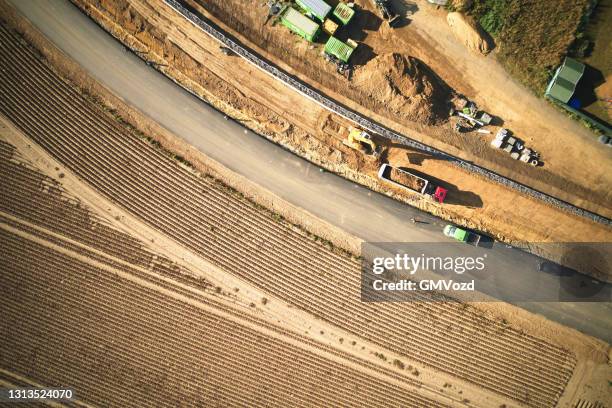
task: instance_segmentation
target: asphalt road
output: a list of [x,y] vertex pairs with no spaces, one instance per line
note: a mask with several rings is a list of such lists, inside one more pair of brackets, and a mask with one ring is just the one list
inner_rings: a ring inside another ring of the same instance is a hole
[[[449,254],[488,255],[488,265],[494,276],[477,281],[480,289],[498,298],[533,299],[555,299],[566,292],[568,281],[560,278],[558,271],[539,272],[538,267],[540,260],[532,255],[492,242],[482,248],[473,248],[463,244],[451,242],[441,234],[444,221],[371,191],[330,173],[321,172],[319,168],[244,128],[231,120],[225,120],[223,115],[182,89],[132,54],[66,0],[43,1],[31,0],[8,0],[47,37],[91,74],[97,80],[129,103],[210,157],[295,205],[369,242],[408,242],[421,243],[440,242],[449,244],[444,250]],[[610,342],[612,338],[612,302],[539,302],[511,301],[521,307]],[[422,222],[412,224],[411,217]],[[425,245],[417,248],[425,250],[431,246]]]

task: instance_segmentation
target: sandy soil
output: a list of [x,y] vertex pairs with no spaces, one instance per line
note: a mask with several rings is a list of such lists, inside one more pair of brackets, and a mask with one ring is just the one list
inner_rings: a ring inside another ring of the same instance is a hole
[[[194,0],[190,0],[193,5],[265,56],[277,63],[289,72],[312,84],[348,106],[410,136],[467,159],[580,206],[602,214],[611,214],[609,188],[612,183],[607,152],[600,149],[593,134],[583,127],[515,83],[495,61],[493,55],[487,58],[470,52],[452,33],[446,21],[446,12],[431,7],[424,1],[395,4],[406,16],[398,29],[392,30],[382,22],[368,1],[362,0],[356,2],[361,12],[347,35],[363,44],[362,54],[355,57],[354,63],[359,66],[377,56],[399,51],[417,58],[444,82],[456,91],[477,102],[521,139],[541,153],[544,167],[530,168],[488,147],[491,137],[480,137],[472,133],[457,135],[452,132],[448,123],[435,126],[405,120],[391,113],[382,102],[372,105],[355,93],[352,84],[334,73],[334,69],[319,56],[318,45],[312,46],[300,41],[280,25],[274,27],[264,26],[266,10],[237,0],[229,1],[198,2],[203,6],[198,8]],[[585,162],[583,157],[597,157],[594,161]],[[566,146],[580,146],[570,150]]]
[[[425,174],[436,175],[435,180],[449,190],[448,204],[442,207],[416,196],[383,187],[375,177],[378,163],[367,160],[341,143],[342,128],[350,126],[342,119],[330,114],[317,105],[288,90],[250,65],[236,57],[223,55],[214,41],[197,31],[167,8],[156,1],[133,1],[127,12],[122,8],[108,10],[95,8],[89,3],[80,3],[99,22],[133,48],[140,50],[149,50],[148,57],[169,67],[160,68],[217,107],[242,120],[244,124],[322,166],[369,187],[385,193],[454,222],[487,232],[499,239],[510,242],[579,241],[610,241],[611,237],[609,229],[581,218],[572,216],[515,193],[498,185],[486,182],[446,164],[420,154],[391,146],[384,156],[394,165],[415,169]],[[115,23],[112,16],[116,16],[130,31],[125,31]],[[300,106],[300,111],[286,110],[286,106]],[[556,222],[554,229],[549,226],[553,218]],[[166,31],[161,28],[171,26],[172,30]],[[262,120],[262,114],[270,119]]]
[[393,168],[390,173],[389,177],[391,180],[408,187],[414,190],[420,191],[423,187],[424,182],[421,180],[410,176],[404,173],[399,171],[397,168]]
[[487,54],[491,51],[491,47],[481,30],[471,17],[468,17],[461,13],[457,12],[452,12],[447,15],[447,21],[449,26],[459,42],[461,42],[471,51],[482,54]]
[[362,93],[361,101],[371,100],[373,106],[382,105],[393,115],[412,121],[424,124],[439,122],[448,112],[448,107],[451,96],[450,90],[434,76],[417,59],[398,53],[386,53],[378,56],[369,61],[362,67],[357,69],[352,79],[352,85]]
[[537,180],[556,186],[560,197],[564,196],[562,191],[571,194],[577,191],[577,186],[587,186],[595,195],[585,195],[574,203],[588,207],[588,200],[601,204],[599,211],[609,211],[611,179],[609,153],[599,146],[592,132],[548,104],[545,100],[535,95],[512,79],[495,59],[494,53],[484,56],[466,52],[466,47],[455,39],[445,21],[446,11],[433,8],[423,0],[417,0],[418,11],[410,16],[410,24],[395,33],[412,55],[422,59],[456,91],[474,100],[487,111],[503,120],[503,126],[512,130],[517,136],[542,153],[545,167],[537,170],[544,170],[549,173],[542,177],[535,175],[532,180],[535,187],[547,191]]

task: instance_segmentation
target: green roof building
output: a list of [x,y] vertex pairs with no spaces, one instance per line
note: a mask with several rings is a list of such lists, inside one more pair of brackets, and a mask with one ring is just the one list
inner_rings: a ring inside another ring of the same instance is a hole
[[350,46],[339,40],[334,37],[330,37],[325,46],[325,52],[334,56],[343,62],[348,63],[349,60],[355,48]]
[[296,4],[301,8],[307,13],[314,17],[323,22],[328,15],[331,11],[332,7],[328,5],[325,1],[321,0],[296,0]]
[[318,34],[320,27],[319,25],[293,8],[289,7],[282,12],[280,19],[281,23],[295,33],[309,41],[313,42]]
[[584,73],[585,69],[585,65],[571,58],[565,58],[564,62],[557,70],[554,76],[546,89],[545,96],[553,98],[563,103],[567,104],[574,94],[577,85]]
[[351,20],[355,14],[355,10],[351,7],[349,7],[346,3],[340,2],[334,10],[333,14],[343,25],[347,25]]

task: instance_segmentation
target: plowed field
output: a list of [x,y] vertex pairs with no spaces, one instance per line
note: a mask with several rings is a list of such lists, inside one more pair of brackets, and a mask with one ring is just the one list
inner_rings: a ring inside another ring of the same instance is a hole
[[93,404],[120,406],[147,406],[154,400],[157,406],[311,406],[315,405],[358,406],[367,400],[370,406],[442,406],[401,389],[300,350],[160,293],[153,289],[126,280],[1,229],[1,267],[3,271],[2,292],[8,294],[0,300],[4,336],[0,343],[0,364],[43,383],[52,377],[57,384],[69,384],[79,390]]
[[[530,406],[553,407],[571,376],[576,359],[570,352],[483,317],[476,312],[453,303],[365,304],[359,301],[359,263],[323,245],[230,192],[216,181],[194,175],[118,124],[62,80],[4,28],[0,32],[0,112],[63,165],[110,200],[206,260],[289,303],[376,344]],[[244,401],[269,401],[269,405],[298,405],[298,401],[338,401],[338,405],[352,405],[367,395],[371,406],[407,404],[410,396],[384,395],[380,383],[348,373],[328,362],[319,362],[316,356],[301,355],[287,347],[180,304],[128,283],[113,284],[103,273],[87,268],[70,258],[3,233],[3,270],[7,270],[4,305],[7,314],[6,327],[19,334],[8,336],[5,347],[19,349],[19,369],[33,373],[50,370],[59,379],[77,378],[94,396],[101,391],[79,374],[98,367],[116,391],[117,404],[146,402],[143,389],[174,406],[190,398],[202,398],[202,403],[228,405],[234,392],[246,396]],[[75,349],[100,350],[92,359],[78,359],[78,353],[64,356],[73,363],[64,366],[54,350],[63,342]],[[122,380],[122,373],[140,374],[161,385],[124,393],[118,391],[139,387]],[[30,215],[9,203],[5,210],[42,223],[51,223],[48,215]],[[20,178],[4,185],[2,195],[18,194]],[[21,314],[26,308],[47,318],[38,323]],[[325,371],[337,377],[329,388],[314,379],[325,377]],[[50,340],[21,344],[22,338],[37,336]],[[32,361],[37,349],[49,351],[43,359]],[[304,388],[300,390],[285,388],[297,380]],[[257,372],[252,370],[264,361],[270,362]],[[135,317],[148,318],[146,326]],[[181,350],[170,356],[167,350]],[[151,350],[150,356],[138,351]],[[49,287],[46,297],[40,294]],[[6,261],[14,254],[14,262]],[[415,406],[431,405],[415,402]]]
[[[232,336],[236,347],[214,335],[199,353],[190,352],[193,342],[219,328],[219,315],[208,328],[194,327],[194,316],[203,312],[186,301],[208,306],[291,339],[295,339],[379,372],[381,368],[270,324],[201,294],[202,290],[219,297],[225,296],[164,258],[151,252],[139,241],[104,224],[52,179],[43,175],[21,158],[11,145],[0,141],[0,173],[11,182],[2,185],[0,215],[0,267],[3,283],[0,290],[5,296],[0,307],[4,319],[1,331],[5,335],[0,342],[0,367],[39,384],[69,386],[76,389],[80,400],[96,404],[118,406],[142,406],[148,398],[159,406],[191,406],[195,404],[231,406],[260,405],[273,406],[324,405],[323,401],[344,406],[358,406],[365,396],[350,392],[340,398],[334,396],[346,392],[334,386],[331,394],[318,394],[321,385],[309,382],[308,377],[334,384],[337,380],[350,388],[361,382],[376,385],[363,391],[380,395],[380,406],[397,403],[400,399],[410,406],[444,406],[423,397],[316,356],[306,353],[303,362],[291,355],[278,360],[291,374],[286,374],[270,365],[270,360],[254,361],[263,351],[261,342],[269,341],[275,355],[282,356],[279,344],[289,345],[251,330],[253,336],[245,336],[241,331],[247,328],[234,323],[227,335]],[[156,324],[168,320],[188,326],[193,339],[186,339],[174,328],[159,329]],[[276,371],[280,382],[258,389],[264,382],[257,376],[268,375],[267,369]],[[132,242],[129,255],[116,250],[115,242]],[[32,386],[7,374],[6,381],[19,386]],[[124,272],[141,281],[137,283],[118,277],[117,272]],[[245,380],[235,379],[232,369],[234,363]],[[223,389],[218,389],[216,380],[233,384]],[[149,392],[161,383],[162,387],[156,396]],[[94,261],[116,272],[91,266]],[[324,360],[333,366],[314,369]],[[308,375],[293,369],[293,364],[299,364]],[[138,387],[140,394],[130,395],[130,387]],[[25,238],[19,234],[42,240],[46,245]],[[346,372],[346,378],[333,377],[341,371]],[[70,254],[87,257],[89,264]],[[290,346],[295,354],[303,353],[298,347]],[[163,353],[150,344],[162,344]],[[251,371],[238,367],[247,362]],[[292,392],[282,389],[282,384],[292,388]],[[166,333],[165,338],[158,335],[160,329]],[[274,393],[282,397],[275,403]],[[224,344],[218,352],[215,344]]]

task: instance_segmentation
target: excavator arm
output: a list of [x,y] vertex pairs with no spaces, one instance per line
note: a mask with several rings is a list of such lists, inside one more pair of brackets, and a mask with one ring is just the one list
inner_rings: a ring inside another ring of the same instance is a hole
[[372,156],[377,157],[379,153],[378,151],[378,147],[373,141],[370,135],[362,130],[356,129],[350,129],[345,144],[354,149],[362,151],[367,154]]

